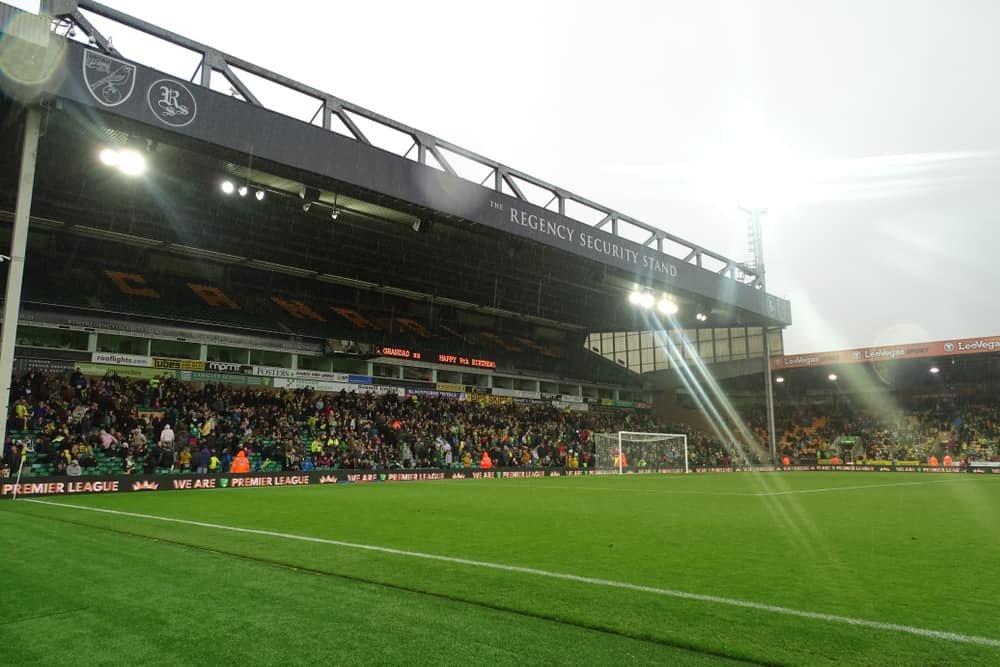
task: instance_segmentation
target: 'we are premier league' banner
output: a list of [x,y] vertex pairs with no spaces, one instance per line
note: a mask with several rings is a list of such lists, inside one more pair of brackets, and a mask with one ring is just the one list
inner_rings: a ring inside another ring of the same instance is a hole
[[[97,476],[24,478],[18,483],[11,477],[0,479],[0,498],[72,495],[102,493],[180,491],[362,483],[461,480],[514,479],[619,474],[618,469],[515,468],[485,470],[469,468],[437,469],[367,471],[347,470],[236,474],[190,475]],[[691,468],[692,474],[755,472],[825,471],[830,472],[878,472],[973,473],[1000,474],[1000,462],[974,462],[966,469],[958,467],[821,465],[777,467],[773,466]],[[624,474],[684,474],[683,468],[644,468],[627,470]]]

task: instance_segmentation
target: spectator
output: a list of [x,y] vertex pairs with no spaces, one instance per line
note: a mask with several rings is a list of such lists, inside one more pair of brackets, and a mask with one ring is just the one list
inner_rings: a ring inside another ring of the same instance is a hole
[[168,422],[160,432],[159,442],[162,447],[169,448],[173,448],[175,438],[175,434]]
[[118,445],[119,441],[113,435],[108,433],[105,429],[101,429],[99,436],[101,450],[106,452],[113,446]]
[[207,474],[211,462],[212,454],[207,446],[203,446],[197,456],[197,474]]
[[240,449],[232,463],[231,468],[231,473],[250,473],[250,463],[246,455],[245,450]]
[[15,441],[8,444],[5,456],[3,458],[3,466],[8,470],[6,475],[16,477],[21,470],[21,466],[23,461],[24,447],[20,441]]
[[187,471],[191,471],[191,465],[192,459],[191,450],[186,447],[182,447],[177,457],[176,466],[178,470],[183,472]]

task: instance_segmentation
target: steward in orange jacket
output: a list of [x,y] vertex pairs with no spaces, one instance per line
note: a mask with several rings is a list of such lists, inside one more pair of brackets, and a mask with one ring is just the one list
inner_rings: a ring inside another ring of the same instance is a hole
[[480,464],[480,468],[485,469],[490,469],[493,467],[493,463],[488,453],[489,452],[484,451],[481,458]]
[[235,473],[250,473],[250,463],[246,455],[245,450],[240,449],[236,457],[231,464],[230,472]]

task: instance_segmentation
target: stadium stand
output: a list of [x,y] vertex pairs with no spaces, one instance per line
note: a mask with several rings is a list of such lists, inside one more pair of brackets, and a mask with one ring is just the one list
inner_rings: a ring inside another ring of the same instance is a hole
[[387,346],[447,352],[494,359],[500,367],[570,377],[585,377],[604,382],[630,382],[628,370],[583,349],[584,331],[543,327],[515,318],[492,316],[386,295],[243,267],[224,266],[208,261],[193,263],[180,258],[84,239],[70,245],[42,242],[26,264],[25,307],[111,313],[124,318],[166,318],[173,322],[352,342],[358,350]]
[[[519,404],[509,400],[460,401],[444,397],[407,397],[354,393],[322,394],[306,390],[278,391],[238,389],[221,385],[195,385],[168,378],[158,382],[117,377],[87,378],[78,373],[61,375],[33,371],[20,376],[12,389],[11,434],[6,451],[6,470],[17,468],[19,449],[10,443],[29,442],[25,475],[67,475],[75,459],[84,475],[185,472],[196,471],[200,456],[219,458],[218,471],[226,470],[239,448],[248,451],[253,471],[478,467],[484,455],[500,467],[566,466],[586,468],[594,463],[593,433],[623,430],[686,433],[692,466],[721,467],[762,462],[754,450],[725,443],[685,424],[658,421],[645,411],[568,412],[543,404]],[[846,406],[815,405],[782,407],[777,414],[781,455],[799,463],[829,462],[835,457],[852,462],[893,461],[927,463],[932,457],[991,461],[1000,460],[1000,409],[979,397],[943,400],[923,398],[890,417]],[[745,416],[750,427],[765,442],[764,414],[752,409]],[[177,434],[173,446],[162,446],[161,432],[168,423]],[[649,461],[646,465],[672,465],[673,460]]]
[[[845,406],[835,409],[832,405],[782,406],[775,412],[780,454],[801,462],[812,463],[837,456],[846,461],[917,461],[926,463],[932,455],[941,458],[946,454],[961,458],[967,457],[977,460],[996,460],[1000,450],[1000,409],[986,397],[973,396],[957,400],[953,397],[918,400],[901,406],[891,414]],[[760,409],[747,413],[748,421],[759,437],[766,438],[766,417]]]
[[[587,467],[592,463],[594,431],[661,429],[647,414],[620,411],[586,412],[562,411],[546,405],[520,405],[510,401],[459,401],[446,398],[346,393],[321,395],[307,390],[287,391],[239,390],[211,384],[197,386],[170,379],[159,381],[135,380],[109,375],[102,378],[85,378],[78,372],[61,376],[34,371],[20,376],[12,389],[11,442],[28,441],[32,446],[27,461],[27,475],[63,475],[74,459],[85,474],[193,472],[202,453],[219,456],[222,472],[239,449],[247,450],[254,470],[347,469],[379,469],[477,466],[484,452],[500,467],[541,466]],[[162,430],[169,424],[176,435],[173,446],[163,446]],[[8,446],[7,470],[17,466],[10,456],[19,450]]]

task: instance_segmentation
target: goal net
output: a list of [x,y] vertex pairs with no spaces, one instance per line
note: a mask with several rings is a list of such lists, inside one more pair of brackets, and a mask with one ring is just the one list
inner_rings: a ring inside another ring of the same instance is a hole
[[619,473],[650,468],[681,468],[688,473],[688,459],[687,436],[682,434],[623,432],[595,434],[596,468],[617,469]]

